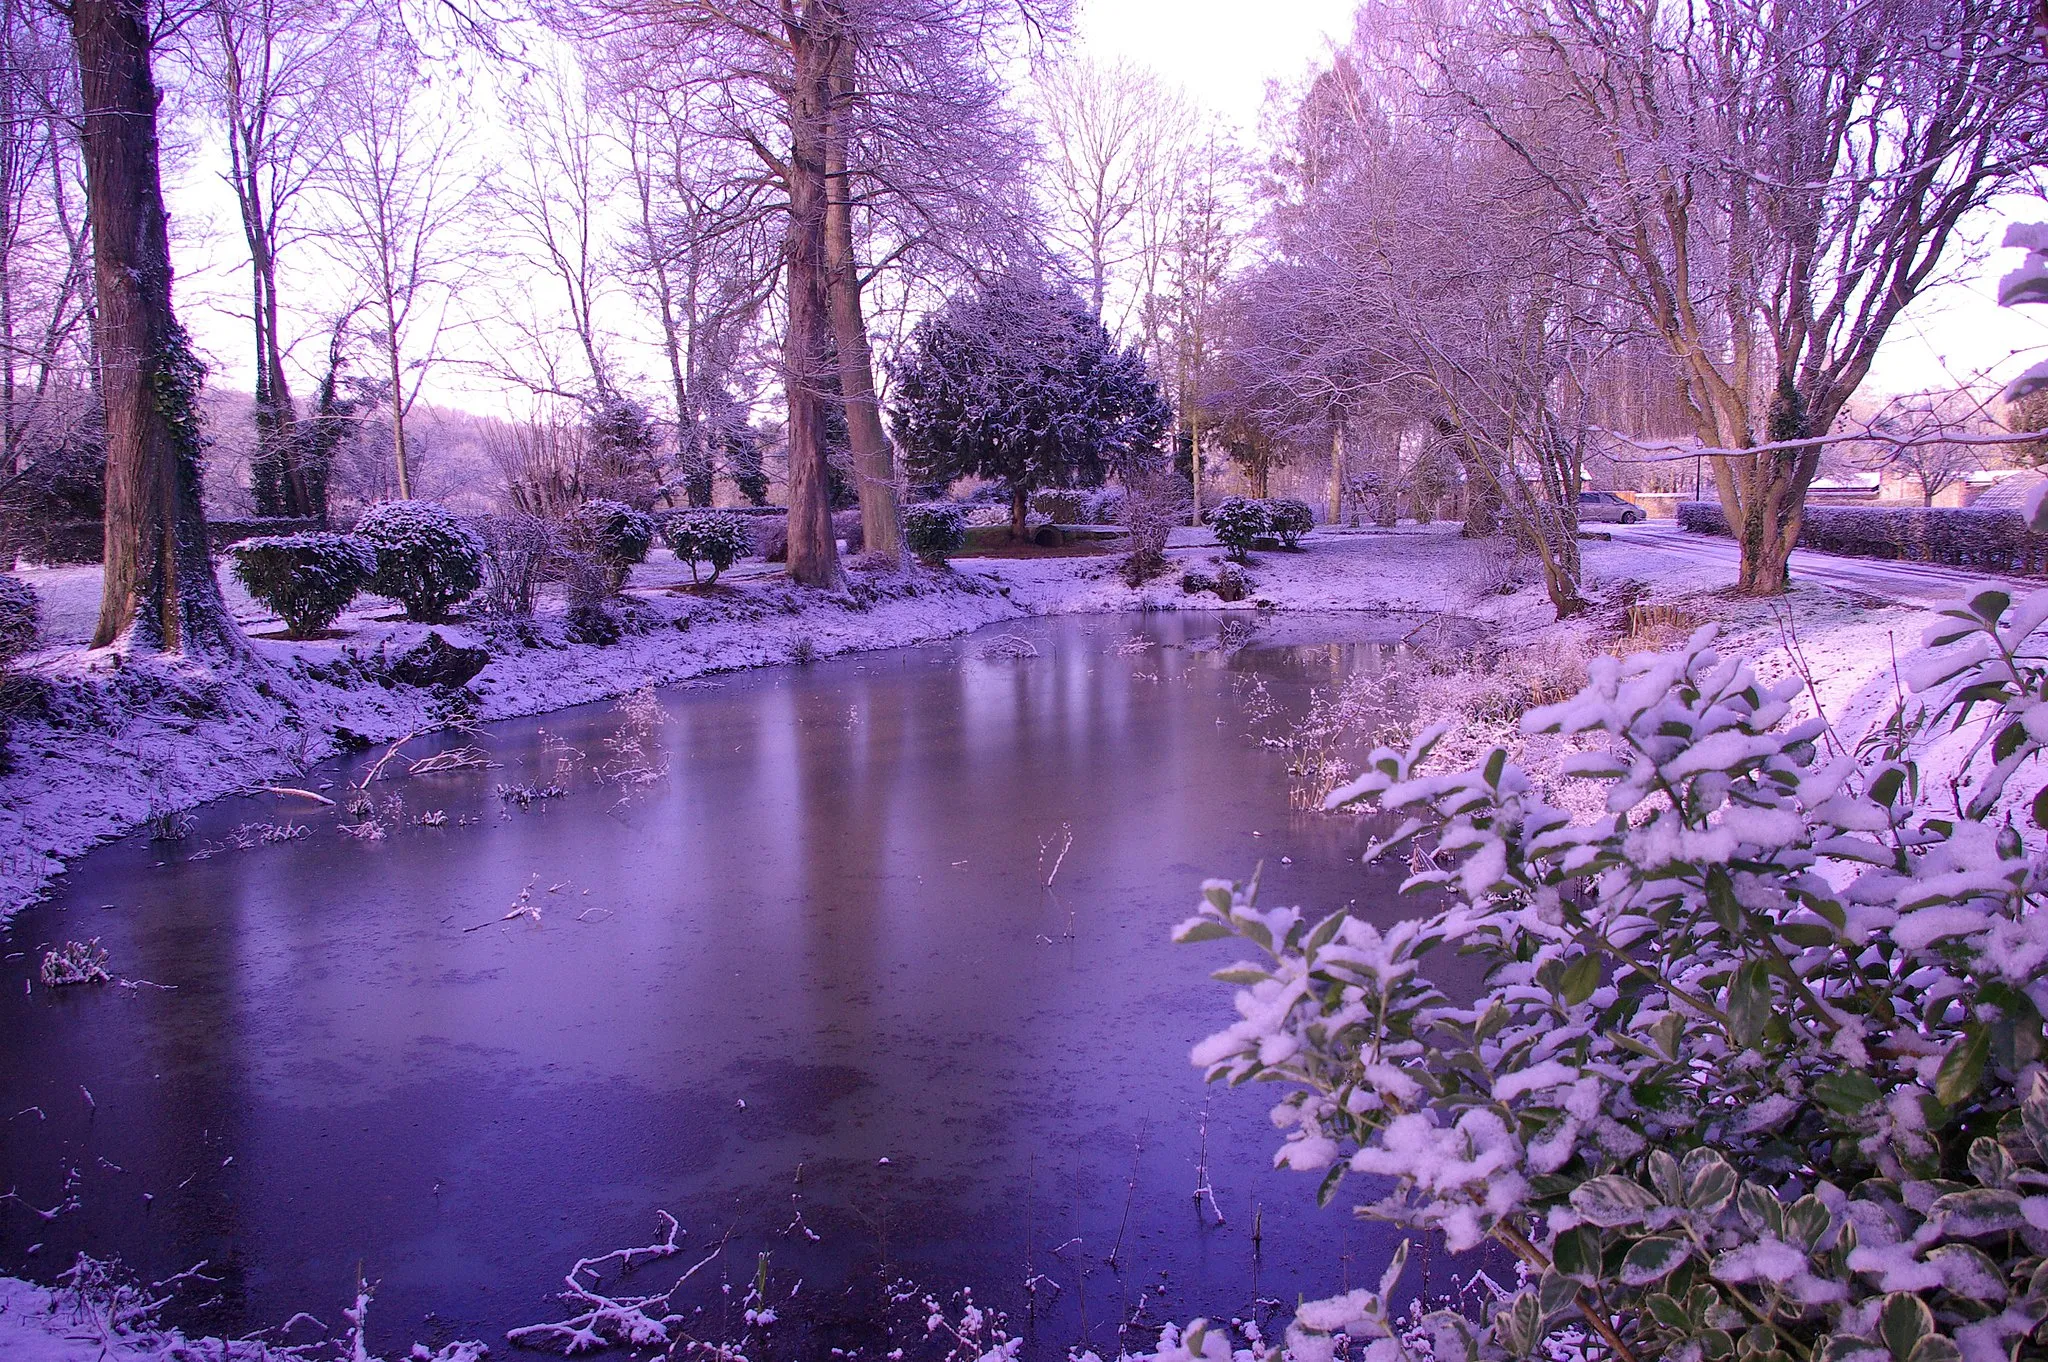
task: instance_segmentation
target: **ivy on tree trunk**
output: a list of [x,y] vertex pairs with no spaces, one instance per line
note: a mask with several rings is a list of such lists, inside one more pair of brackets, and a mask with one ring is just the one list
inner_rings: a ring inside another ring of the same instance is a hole
[[203,444],[196,404],[203,371],[173,313],[167,224],[158,159],[157,111],[160,98],[151,70],[147,9],[137,0],[75,0],[68,11],[77,54],[83,109],[83,148],[97,292],[95,328],[106,417],[107,458],[103,595],[93,646],[103,647],[125,638],[137,646],[172,651],[240,647],[240,637],[225,609],[212,568],[199,487]]

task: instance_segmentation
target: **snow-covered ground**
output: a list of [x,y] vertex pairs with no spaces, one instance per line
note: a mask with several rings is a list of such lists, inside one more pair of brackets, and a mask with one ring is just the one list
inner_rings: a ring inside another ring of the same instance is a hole
[[[1826,559],[1780,603],[1727,595],[1733,564],[1712,548],[1627,534],[1584,544],[1589,589],[1601,604],[1579,620],[1556,624],[1533,570],[1444,526],[1378,531],[1317,531],[1302,554],[1260,553],[1250,568],[1251,597],[1237,605],[1180,588],[1183,571],[1214,572],[1222,557],[1204,532],[1178,534],[1170,573],[1134,591],[1121,580],[1116,556],[960,559],[952,570],[852,570],[847,594],[794,589],[766,564],[745,564],[709,594],[676,590],[689,576],[665,551],[634,572],[624,610],[625,634],[607,647],[569,641],[557,601],[529,626],[467,621],[436,627],[449,644],[489,649],[491,662],[471,684],[481,721],[537,713],[721,671],[944,638],[1025,614],[1174,609],[1402,611],[1479,623],[1503,650],[1667,646],[1701,622],[1722,624],[1730,648],[1760,654],[1767,675],[1791,671],[1795,641],[1831,719],[1860,731],[1895,694],[1890,660],[1916,646],[1937,593],[1909,574],[1903,590],[1887,590],[1887,566]],[[279,624],[230,582],[229,602],[251,638],[248,662],[222,664],[84,651],[98,597],[97,568],[25,570],[43,602],[47,647],[22,666],[48,684],[47,714],[15,724],[12,771],[0,778],[0,925],[73,857],[154,817],[254,786],[291,783],[309,765],[354,745],[384,742],[446,722],[446,703],[431,690],[390,683],[384,667],[430,633],[375,598],[341,618],[333,638],[295,643],[272,638]],[[1974,579],[1950,573],[1959,594]]]

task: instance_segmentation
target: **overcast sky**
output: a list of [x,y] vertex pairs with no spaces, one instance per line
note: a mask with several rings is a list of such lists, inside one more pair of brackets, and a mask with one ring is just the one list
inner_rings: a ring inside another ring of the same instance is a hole
[[[1295,86],[1349,34],[1356,0],[1081,0],[1080,45],[1102,63],[1124,58],[1149,68],[1237,126],[1246,145],[1254,142],[1270,82]],[[2018,265],[2022,253],[1996,249],[2008,212],[1975,224],[1983,247],[1979,262],[1959,266],[1960,282],[1924,297],[1895,328],[1868,383],[1872,391],[1899,392],[1972,383],[1988,373],[2002,381],[2048,353],[2048,307],[1998,309],[1994,302],[1997,277]],[[203,349],[218,365],[216,382],[248,390],[246,323],[237,316],[246,295],[246,267],[226,196],[207,165],[185,166],[183,191],[211,204],[199,219],[218,218],[206,228],[187,216],[181,246],[182,294],[200,315],[187,317]],[[483,411],[504,411],[506,396],[450,368],[430,380],[428,397]],[[2048,220],[2048,207],[2032,199],[2010,205],[2010,213]]]

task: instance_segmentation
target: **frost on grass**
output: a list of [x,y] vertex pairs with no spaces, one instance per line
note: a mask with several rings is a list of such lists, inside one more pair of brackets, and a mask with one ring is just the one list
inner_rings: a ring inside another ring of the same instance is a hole
[[107,967],[108,955],[96,936],[87,942],[68,941],[44,954],[39,971],[41,982],[48,987],[111,982],[112,977]]
[[[482,1362],[490,1350],[478,1341],[457,1341],[434,1349],[415,1343],[404,1354],[373,1351],[369,1318],[373,1286],[359,1279],[354,1300],[341,1311],[347,1326],[339,1336],[311,1343],[288,1344],[257,1335],[234,1339],[189,1337],[160,1323],[160,1316],[180,1288],[217,1281],[206,1275],[206,1262],[161,1281],[142,1285],[117,1262],[82,1255],[59,1278],[57,1287],[46,1289],[10,1278],[0,1278],[0,1356],[31,1362],[387,1362]],[[272,1333],[283,1334],[303,1322],[321,1328],[310,1316],[300,1315]]]
[[[1956,1361],[2035,1358],[2048,1309],[2048,914],[2048,795],[2025,796],[2048,738],[2048,592],[2016,604],[1995,590],[1948,611],[1901,673],[1910,694],[1862,747],[1845,749],[1821,720],[1792,721],[1803,679],[1767,684],[1702,630],[1670,654],[1592,658],[1583,690],[1521,716],[1523,733],[1592,741],[1565,769],[1594,791],[1592,815],[1574,817],[1496,746],[1472,766],[1444,769],[1431,759],[1446,730],[1433,726],[1403,749],[1381,748],[1325,802],[1388,819],[1372,855],[1405,854],[1437,911],[1390,925],[1260,906],[1257,885],[1210,881],[1177,940],[1238,940],[1256,954],[1217,975],[1236,987],[1236,1023],[1196,1045],[1191,1058],[1214,1079],[1279,1083],[1277,1165],[1318,1174],[1325,1203],[1355,1174],[1375,1175],[1362,1215],[1442,1236],[1454,1252],[1491,1240],[1516,1256],[1525,1281],[1479,1317],[1436,1319],[1436,1358],[1554,1357],[1577,1345],[1617,1358]],[[1363,1297],[1303,1305],[1285,1350],[1294,1358],[1324,1358],[1367,1338],[1367,1358],[1420,1355]],[[1470,1001],[1439,990],[1426,970],[1452,950],[1487,964],[1486,987]],[[1952,781],[1924,779],[1921,753],[1957,741],[1969,747]],[[1210,1356],[1177,1337],[1158,1357]]]

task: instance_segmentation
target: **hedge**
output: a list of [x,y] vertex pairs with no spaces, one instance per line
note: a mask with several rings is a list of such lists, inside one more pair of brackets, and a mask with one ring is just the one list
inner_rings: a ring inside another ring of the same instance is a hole
[[[2031,533],[2019,511],[1996,509],[1921,507],[1808,507],[1804,513],[1798,547],[1836,554],[1929,563],[2031,575],[2048,575],[2048,535]],[[1690,532],[1728,536],[1731,530],[1717,502],[1680,502],[1676,516],[1681,527]]]
[[[103,554],[103,523],[99,520],[76,520],[23,526],[15,540],[15,548],[22,559],[48,565],[81,565],[101,562]],[[249,517],[208,520],[208,543],[216,552],[245,539],[311,532],[322,529],[318,521],[309,517]]]

